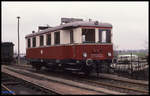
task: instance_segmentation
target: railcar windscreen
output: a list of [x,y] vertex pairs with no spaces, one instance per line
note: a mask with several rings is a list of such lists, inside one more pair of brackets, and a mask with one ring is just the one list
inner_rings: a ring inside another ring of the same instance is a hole
[[111,43],[111,31],[106,29],[99,29],[99,43]]
[[82,42],[85,43],[95,43],[95,29],[82,29]]
[[106,31],[102,31],[102,42],[105,43],[106,41]]
[[28,40],[28,48],[30,48],[31,47],[30,42],[30,37]]

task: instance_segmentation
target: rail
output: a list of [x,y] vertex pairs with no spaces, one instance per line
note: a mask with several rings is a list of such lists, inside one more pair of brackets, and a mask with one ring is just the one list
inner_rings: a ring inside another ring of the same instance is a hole
[[111,84],[98,81],[89,80],[87,79],[82,79],[88,82],[94,83],[100,85],[108,86],[117,88],[121,89],[119,88],[123,89],[133,91],[142,93],[147,94],[150,92],[147,90],[143,90],[129,87],[125,86],[120,86],[116,84]]

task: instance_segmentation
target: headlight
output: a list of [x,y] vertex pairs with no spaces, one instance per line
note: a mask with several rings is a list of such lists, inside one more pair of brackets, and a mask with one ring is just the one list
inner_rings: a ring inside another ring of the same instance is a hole
[[78,61],[77,59],[76,63],[80,63],[79,59]]
[[108,52],[108,56],[111,56],[112,55],[111,52]]
[[87,57],[87,53],[85,51],[83,54],[83,57]]

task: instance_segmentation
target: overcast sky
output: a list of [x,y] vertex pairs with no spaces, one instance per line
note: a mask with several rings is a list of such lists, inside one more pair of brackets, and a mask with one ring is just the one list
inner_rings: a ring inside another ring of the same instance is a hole
[[18,46],[17,41],[17,16],[20,16],[20,47],[21,53],[25,53],[26,48],[25,41],[25,35],[30,34],[33,30],[37,31],[38,26],[47,24],[54,27],[60,25],[61,19],[61,17],[76,18],[80,18],[86,20],[91,19],[95,21],[96,20],[100,21],[101,22],[107,22],[112,24],[113,26],[113,42],[115,46],[118,46],[117,49],[122,49],[124,50],[129,49],[133,50],[134,49],[145,49],[146,44],[145,41],[149,42],[148,39],[148,26],[149,22],[148,13],[148,6],[149,8],[148,2],[95,2],[53,2],[19,2],[15,1],[17,2],[1,2],[2,6],[2,35],[1,33],[2,38],[2,42],[7,42],[12,41],[15,45],[14,49],[16,53],[17,51]]

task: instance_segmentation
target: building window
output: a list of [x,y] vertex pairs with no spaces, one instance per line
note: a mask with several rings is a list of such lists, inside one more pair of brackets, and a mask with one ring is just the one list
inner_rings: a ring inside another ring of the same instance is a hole
[[44,42],[44,37],[42,36],[44,35],[40,36],[40,46],[43,46]]
[[95,43],[95,29],[82,29],[82,42],[85,43]]
[[111,43],[111,31],[109,30],[105,30],[107,29],[103,30],[105,29],[99,29],[99,43]]
[[28,48],[32,47],[31,46],[31,44],[30,39],[26,39],[28,40]]
[[33,37],[32,40],[33,47],[36,47],[36,37]]
[[60,32],[55,32],[54,35],[55,44],[60,44]]
[[51,34],[47,34],[46,37],[46,45],[51,45]]
[[73,35],[73,30],[70,30],[70,43],[74,43],[73,38],[74,40]]

